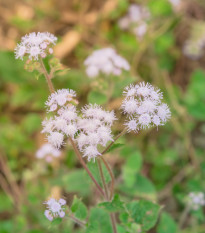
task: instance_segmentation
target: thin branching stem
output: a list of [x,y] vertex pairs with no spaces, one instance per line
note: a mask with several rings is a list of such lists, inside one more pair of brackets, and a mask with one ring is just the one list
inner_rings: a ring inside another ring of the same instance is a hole
[[[101,161],[98,159],[97,159],[99,171],[103,185],[103,187],[105,191],[105,197],[106,201],[109,201],[109,197],[107,184],[106,184],[104,175],[103,173]],[[110,213],[110,217],[112,225],[113,231],[113,233],[117,233],[117,229],[116,224],[115,214],[114,213]]]
[[103,190],[98,183],[88,168],[86,164],[82,158],[82,157],[76,145],[70,136],[69,139],[75,152],[75,153],[79,160],[81,164],[85,169],[92,180],[95,184],[99,192],[105,197],[105,194]]
[[43,73],[46,79],[49,89],[51,93],[55,92],[55,90],[51,80],[52,76],[51,78],[46,69],[43,61],[41,57],[39,60],[43,71]]
[[115,180],[113,173],[109,165],[105,159],[102,157],[104,156],[100,157],[100,158],[103,162],[107,169],[109,173],[111,178],[111,182],[110,195],[109,199],[111,200],[113,196],[114,192]]
[[80,226],[82,227],[86,227],[85,226],[86,223],[76,218],[72,215],[69,215],[69,218],[74,222]]
[[122,132],[118,134],[112,142],[106,147],[102,153],[103,154],[105,154],[117,140],[127,132],[127,128],[125,128]]

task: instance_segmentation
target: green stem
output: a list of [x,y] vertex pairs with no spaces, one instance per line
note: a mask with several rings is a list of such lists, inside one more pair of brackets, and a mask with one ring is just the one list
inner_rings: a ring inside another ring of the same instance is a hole
[[51,93],[55,92],[55,90],[51,80],[51,78],[46,69],[43,61],[41,57],[39,60],[43,71],[43,73],[46,79],[49,89]]
[[69,137],[69,139],[75,152],[75,153],[79,160],[81,164],[85,169],[92,180],[95,184],[99,192],[105,197],[105,193],[104,192],[100,186],[97,182],[95,178],[94,178],[92,174],[88,168],[86,164],[82,158],[82,157],[77,147],[71,137]]
[[69,218],[82,227],[85,227],[85,223],[83,222],[71,215],[69,215]]
[[107,169],[110,175],[111,179],[111,184],[110,195],[110,199],[111,201],[114,193],[115,179],[112,171],[109,165],[103,157],[104,156],[100,157],[100,158],[103,162]]
[[[98,159],[97,159],[99,171],[103,185],[105,191],[105,195],[106,201],[109,201],[108,190],[107,183],[106,185],[105,179],[102,168],[101,161]],[[110,217],[112,225],[113,231],[113,233],[117,233],[117,229],[116,224],[115,214],[114,213],[110,213]]]

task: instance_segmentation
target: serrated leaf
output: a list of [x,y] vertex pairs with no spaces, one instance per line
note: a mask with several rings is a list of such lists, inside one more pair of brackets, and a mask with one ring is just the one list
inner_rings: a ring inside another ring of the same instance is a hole
[[155,225],[157,221],[160,208],[160,206],[149,201],[145,200],[141,200],[137,202],[132,202],[126,205],[129,212],[135,223],[140,224],[142,225],[142,229],[146,231],[150,229]]
[[110,202],[104,202],[99,204],[100,207],[102,207],[109,212],[113,212],[120,211],[124,210],[124,204],[120,199],[119,195],[117,194],[116,193],[112,201]]

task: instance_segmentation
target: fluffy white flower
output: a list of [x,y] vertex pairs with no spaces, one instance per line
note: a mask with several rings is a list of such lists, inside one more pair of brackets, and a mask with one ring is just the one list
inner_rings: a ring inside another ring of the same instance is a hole
[[44,157],[47,162],[51,162],[53,159],[53,157],[59,157],[61,153],[60,150],[57,149],[50,144],[48,143],[44,144],[36,153],[36,157],[39,159],[43,159]]
[[57,39],[53,34],[46,32],[42,32],[44,33],[38,32],[39,33],[32,32],[34,33],[31,33],[22,37],[20,44],[17,44],[17,46],[15,49],[15,56],[17,60],[19,58],[23,60],[23,57],[27,55],[28,55],[29,59],[34,60],[38,60],[40,56],[44,58],[46,57],[48,53],[52,53],[49,51],[53,49],[50,47],[56,44]]
[[64,136],[62,133],[57,132],[54,132],[50,133],[47,137],[48,142],[56,148],[60,148],[63,144]]
[[113,140],[111,133],[111,127],[113,123],[113,121],[117,119],[116,118],[113,111],[109,112],[108,111],[104,111],[99,105],[93,104],[95,105],[89,104],[91,105],[86,105],[82,110],[82,118],[78,118],[77,126],[80,131],[79,135],[77,136],[77,140],[78,146],[81,151],[82,152],[84,157],[87,156],[89,161],[92,157],[94,161],[96,156],[101,155],[99,151],[98,150],[98,145],[105,146],[106,146],[107,142]]
[[47,107],[49,112],[53,112],[54,116],[50,117],[50,119],[45,119],[42,124],[43,128],[42,133],[48,133],[47,137],[50,144],[57,148],[60,148],[63,144],[64,137],[69,137],[74,138],[74,136],[78,130],[77,125],[76,126],[78,116],[77,115],[76,107],[70,102],[74,100],[74,97],[76,97],[76,93],[72,90],[67,89],[63,89],[55,92],[50,95],[46,104]]
[[153,87],[151,84],[142,82],[135,86],[131,85],[126,87],[123,93],[125,97],[122,103],[122,109],[124,113],[128,116],[129,120],[125,124],[129,131],[136,131],[154,126],[159,126],[164,124],[171,116],[171,114],[168,105],[161,102],[163,96],[159,89]]
[[205,206],[205,197],[204,193],[200,192],[192,192],[190,193],[189,194],[187,200],[189,206],[194,210],[198,210],[200,207]]
[[130,69],[130,65],[129,64],[125,59],[118,55],[114,49],[110,48],[106,48],[98,50],[97,50],[92,53],[84,62],[84,63],[86,67],[86,72],[88,76],[88,77],[93,78],[97,76],[101,72],[107,75],[111,75],[109,74],[116,75],[120,75],[122,70],[128,70]]
[[83,153],[83,157],[86,157],[86,155],[89,162],[92,158],[94,162],[95,160],[95,158],[100,155],[102,154],[98,151],[98,150],[96,146],[92,145],[90,145],[86,147],[85,148],[83,152],[85,153]]
[[146,34],[147,30],[147,22],[150,18],[150,14],[149,10],[145,7],[135,4],[131,4],[126,15],[118,21],[118,23],[119,27],[123,30],[128,30],[129,28],[132,33],[134,33],[140,40]]
[[76,92],[71,89],[60,89],[50,95],[47,102],[46,103],[47,108],[48,106],[48,111],[51,112],[55,111],[57,109],[57,105],[58,106],[62,107],[63,106],[67,103],[71,102],[76,96]]
[[43,203],[47,205],[47,210],[45,210],[44,214],[49,221],[52,221],[53,219],[58,217],[63,218],[65,215],[65,207],[66,201],[63,199],[55,200],[57,199],[51,198],[47,201]]

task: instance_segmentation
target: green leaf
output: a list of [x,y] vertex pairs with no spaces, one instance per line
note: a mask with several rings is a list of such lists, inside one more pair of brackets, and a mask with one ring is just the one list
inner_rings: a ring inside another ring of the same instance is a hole
[[97,103],[95,104],[104,104],[108,101],[108,97],[104,94],[96,91],[91,91],[88,96],[88,102],[93,104]]
[[104,202],[99,204],[100,207],[102,207],[109,212],[113,212],[120,211],[124,210],[124,204],[120,199],[119,195],[117,194],[116,193],[112,201],[113,202]]
[[63,185],[61,186],[65,187],[66,191],[71,192],[78,192],[82,195],[84,196],[89,194],[90,192],[90,177],[89,179],[87,175],[86,177],[86,173],[84,169],[77,169],[77,170],[69,172],[69,173],[63,176],[59,179],[53,180],[53,184],[56,185]]
[[86,233],[107,233],[112,232],[112,228],[110,220],[110,218],[107,212],[101,208],[92,208],[90,214],[89,223],[88,227],[86,231]]
[[150,0],[148,4],[151,12],[154,16],[166,16],[171,14],[172,12],[172,8],[170,3],[166,0]]
[[125,145],[121,143],[116,143],[112,145],[107,152],[107,153],[119,148]]
[[205,110],[204,106],[205,102],[205,91],[204,93],[205,87],[205,72],[201,70],[197,70],[192,74],[191,79],[191,80],[188,86],[185,98],[184,97],[185,101],[189,114],[190,112],[190,115],[199,120],[204,120],[205,118]]
[[176,223],[170,215],[166,213],[163,213],[160,218],[160,220],[159,224],[157,228],[157,233],[176,233],[177,231],[177,225]]
[[[102,181],[100,176],[97,162],[93,163],[95,162],[88,162],[87,165],[92,174],[99,184],[102,186]],[[109,174],[104,164],[105,163],[100,163],[102,164],[102,168],[105,179],[105,182],[108,183],[109,183],[111,179]],[[88,176],[87,174],[86,177]]]
[[52,227],[53,226],[59,225],[62,221],[62,218],[55,218],[51,223]]
[[155,225],[157,221],[160,208],[160,206],[149,201],[145,200],[141,200],[139,201],[132,202],[128,204],[127,203],[127,208],[131,216],[135,222],[135,223],[140,224],[142,225],[142,229],[146,231],[150,229]]
[[71,207],[71,211],[74,213],[77,218],[81,219],[85,219],[87,216],[87,208],[82,201],[75,196],[74,195],[74,199]]
[[126,162],[126,163],[123,168],[123,178],[127,186],[129,187],[133,186],[136,180],[136,174],[140,171],[142,164],[142,159],[141,154],[137,151],[129,156]]

